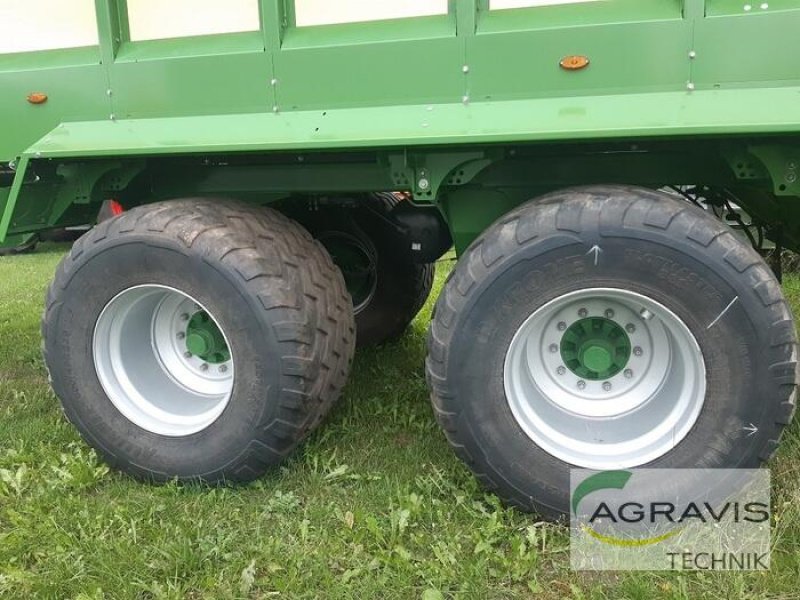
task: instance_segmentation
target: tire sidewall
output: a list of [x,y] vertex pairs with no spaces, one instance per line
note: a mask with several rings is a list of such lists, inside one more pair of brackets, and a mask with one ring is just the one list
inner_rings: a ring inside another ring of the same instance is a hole
[[[162,238],[129,235],[122,241],[106,244],[81,257],[82,265],[61,293],[62,300],[55,318],[49,321],[44,338],[54,345],[50,353],[63,359],[49,366],[54,385],[61,393],[67,415],[112,464],[123,463],[127,469],[152,478],[180,477],[185,474],[213,478],[213,474],[236,460],[242,452],[241,439],[255,439],[254,428],[273,419],[265,411],[278,415],[281,398],[281,374],[279,361],[251,360],[258,356],[280,356],[279,345],[274,332],[253,300],[240,289],[241,281],[222,263],[189,251],[178,243],[170,243]],[[214,316],[228,340],[234,361],[234,386],[228,405],[219,417],[202,431],[183,437],[162,436],[140,428],[121,414],[105,393],[98,379],[93,360],[93,335],[96,322],[104,307],[123,290],[146,284],[163,285],[185,293],[199,302]]]
[[[523,505],[551,514],[567,512],[570,466],[538,447],[523,431],[512,414],[506,398],[503,377],[506,352],[519,327],[537,308],[571,291],[588,288],[620,288],[646,295],[670,309],[688,326],[701,348],[706,368],[706,400],[694,427],[676,448],[646,466],[663,468],[676,467],[720,468],[751,467],[758,465],[758,444],[742,444],[742,423],[760,424],[769,419],[768,405],[759,399],[773,397],[768,369],[770,358],[758,350],[769,346],[769,321],[746,279],[736,276],[729,265],[722,264],[683,241],[655,232],[605,231],[602,237],[577,239],[572,233],[554,234],[497,262],[469,295],[466,304],[458,311],[446,367],[454,396],[459,399],[459,430],[467,431],[466,453],[508,487],[507,493]],[[586,251],[596,242],[603,246],[598,266]],[[713,326],[709,327],[734,298],[739,298]]]

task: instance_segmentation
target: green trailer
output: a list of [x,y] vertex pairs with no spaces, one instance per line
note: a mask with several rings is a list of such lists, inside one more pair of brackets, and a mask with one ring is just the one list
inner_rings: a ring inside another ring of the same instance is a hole
[[346,383],[354,349],[399,337],[430,294],[434,263],[454,246],[458,261],[436,304],[428,335],[427,379],[436,416],[454,449],[485,485],[511,505],[554,517],[567,511],[570,468],[756,467],[771,457],[794,412],[798,349],[793,318],[763,248],[800,250],[800,0],[684,0],[430,0],[375,12],[380,3],[255,0],[202,4],[115,0],[76,1],[91,18],[76,39],[50,38],[67,17],[44,11],[36,16],[36,39],[20,34],[36,1],[0,14],[0,241],[13,248],[48,230],[98,221],[62,260],[48,294],[42,324],[46,365],[67,417],[109,464],[145,480],[251,481],[279,463],[318,426]]

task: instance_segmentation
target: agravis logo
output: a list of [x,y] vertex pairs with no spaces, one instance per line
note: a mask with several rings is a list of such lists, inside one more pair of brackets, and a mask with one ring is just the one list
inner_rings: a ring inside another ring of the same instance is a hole
[[[769,502],[769,473],[762,470],[634,469],[599,472],[573,470],[571,487],[572,547],[586,554],[575,568],[685,568],[755,569],[768,567],[770,507]],[[709,567],[702,566],[696,556],[701,558]]]

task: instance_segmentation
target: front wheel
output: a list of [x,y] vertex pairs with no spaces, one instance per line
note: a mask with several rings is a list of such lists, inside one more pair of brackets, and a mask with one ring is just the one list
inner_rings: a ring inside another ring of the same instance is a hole
[[429,335],[428,377],[438,418],[456,450],[482,481],[509,503],[553,517],[567,513],[570,467],[609,470],[645,466],[653,468],[731,468],[756,466],[773,454],[782,430],[793,414],[796,377],[796,342],[792,318],[777,281],[759,255],[713,218],[664,194],[638,188],[602,187],[562,191],[523,205],[497,222],[470,247],[455,269],[438,302]]
[[62,262],[50,288],[42,324],[45,358],[54,390],[62,402],[67,417],[110,464],[135,476],[155,480],[248,481],[284,459],[318,424],[340,392],[346,380],[355,344],[352,308],[341,275],[326,252],[302,227],[273,210],[225,201],[190,199],[143,206],[105,221],[78,240]]

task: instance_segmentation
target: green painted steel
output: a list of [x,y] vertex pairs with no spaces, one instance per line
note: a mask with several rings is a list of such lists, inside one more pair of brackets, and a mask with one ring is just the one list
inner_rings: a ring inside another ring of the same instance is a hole
[[588,317],[574,323],[564,331],[559,347],[553,349],[560,353],[566,367],[579,377],[591,380],[609,379],[623,370],[627,364],[631,354],[631,344],[625,330],[613,320],[599,317]]
[[[0,243],[10,243],[28,232],[85,221],[105,198],[124,197],[129,204],[188,194],[227,195],[264,203],[300,194],[396,189],[410,191],[418,202],[434,202],[448,218],[458,250],[463,248],[490,222],[537,192],[584,183],[704,183],[736,188],[749,211],[785,228],[787,242],[800,248],[800,176],[800,68],[792,57],[800,56],[800,0],[772,0],[765,5],[718,0],[616,0],[509,10],[489,10],[488,0],[450,0],[448,15],[297,28],[291,0],[260,0],[260,31],[153,41],[130,41],[125,0],[95,0],[100,44],[96,47],[0,55],[0,169],[16,176],[0,178]],[[569,55],[586,56],[590,64],[583,70],[565,70],[559,62]],[[32,91],[48,95],[41,105],[26,101]]]
[[197,311],[188,321],[185,335],[185,344],[188,352],[211,364],[221,364],[230,360],[231,355],[223,334],[205,311]]

